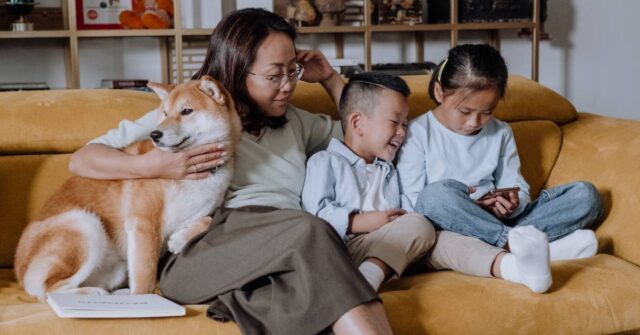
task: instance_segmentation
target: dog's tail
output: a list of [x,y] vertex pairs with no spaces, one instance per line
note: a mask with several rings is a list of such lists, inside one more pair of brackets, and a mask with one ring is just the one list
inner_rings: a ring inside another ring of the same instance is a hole
[[95,214],[82,210],[71,210],[29,225],[21,237],[16,252],[15,266],[16,277],[27,293],[44,301],[47,292],[76,288],[85,281],[101,263],[108,245],[107,237],[99,218]]

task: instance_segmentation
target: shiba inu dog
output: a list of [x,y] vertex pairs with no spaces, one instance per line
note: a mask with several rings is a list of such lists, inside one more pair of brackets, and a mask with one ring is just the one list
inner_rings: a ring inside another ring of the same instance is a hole
[[240,138],[242,126],[229,93],[211,76],[174,86],[149,83],[150,87],[161,97],[162,101],[158,109],[159,123],[150,135],[152,139],[129,145],[124,151],[131,154],[142,154],[156,147],[162,150],[176,152],[207,143],[225,141],[229,142],[227,162],[203,180],[137,179],[133,180],[97,180],[73,176],[48,200],[36,221],[30,223],[23,232],[17,248],[14,267],[18,281],[30,295],[45,301],[47,292],[62,292],[106,294],[115,289],[128,285],[131,294],[151,293],[156,287],[157,262],[163,249],[178,254],[190,239],[206,229],[211,221],[209,214],[223,202],[234,168],[233,151]]

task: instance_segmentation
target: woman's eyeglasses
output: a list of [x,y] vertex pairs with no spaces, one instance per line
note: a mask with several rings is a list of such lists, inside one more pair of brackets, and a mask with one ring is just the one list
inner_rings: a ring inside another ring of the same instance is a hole
[[287,82],[291,82],[291,84],[296,84],[298,80],[302,77],[304,71],[304,67],[296,63],[295,65],[296,67],[292,73],[279,75],[267,75],[267,76],[254,73],[247,71],[247,73],[266,79],[269,83],[270,89],[279,89],[286,85]]

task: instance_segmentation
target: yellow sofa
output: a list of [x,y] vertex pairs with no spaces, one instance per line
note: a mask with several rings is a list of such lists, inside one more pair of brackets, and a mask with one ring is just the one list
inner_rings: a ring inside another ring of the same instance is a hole
[[[576,180],[589,180],[597,186],[604,200],[606,215],[597,232],[601,254],[588,259],[552,263],[554,284],[547,294],[533,294],[526,287],[491,278],[477,278],[449,271],[410,276],[385,285],[381,295],[393,329],[398,334],[593,334],[640,331],[640,188],[640,122],[616,119],[577,112],[569,102],[552,91],[524,78],[511,76],[506,97],[499,105],[495,116],[512,123],[522,162],[522,173],[530,184],[534,198],[544,188]],[[34,216],[48,196],[70,175],[67,169],[69,154],[94,137],[117,125],[119,119],[136,118],[157,105],[158,101],[154,94],[111,90],[63,90],[56,91],[0,93],[0,334],[240,334],[235,323],[220,323],[206,319],[206,305],[187,306],[187,316],[181,318],[120,320],[59,319],[48,307],[27,296],[16,284],[11,267],[16,244],[23,227]],[[309,111],[335,113],[335,108],[320,86],[300,83],[292,103]],[[428,76],[406,77],[412,90],[411,112],[414,117],[434,106],[426,91]]]

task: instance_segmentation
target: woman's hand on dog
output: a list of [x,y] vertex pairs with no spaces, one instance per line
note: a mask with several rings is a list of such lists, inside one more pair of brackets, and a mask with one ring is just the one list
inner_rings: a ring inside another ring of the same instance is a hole
[[211,170],[224,164],[227,159],[226,143],[212,143],[198,146],[188,150],[179,152],[167,152],[156,148],[141,156],[149,168],[149,177],[153,178],[176,179],[201,179],[205,178],[211,174]]

